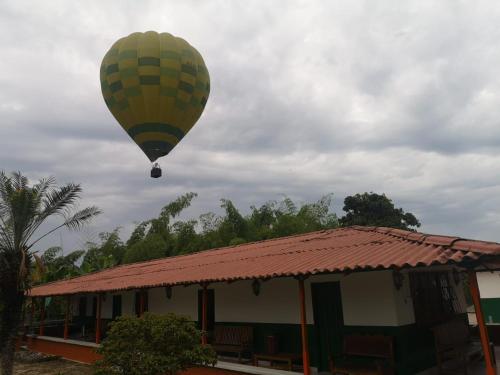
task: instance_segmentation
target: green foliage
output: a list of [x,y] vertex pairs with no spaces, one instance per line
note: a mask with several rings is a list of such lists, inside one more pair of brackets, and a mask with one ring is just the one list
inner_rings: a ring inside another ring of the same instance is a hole
[[136,227],[133,231],[129,239],[126,244],[127,248],[131,247],[131,246],[140,241],[143,240],[146,234],[146,230],[149,224],[147,220],[136,225]]
[[420,223],[412,213],[406,213],[400,208],[395,208],[393,202],[383,194],[366,193],[346,197],[344,201],[344,205],[343,209],[347,214],[339,220],[343,226],[357,225],[372,226],[383,226],[404,229],[413,229],[420,226]]
[[161,235],[156,233],[152,233],[147,235],[144,239],[136,243],[129,248],[127,250],[124,257],[124,263],[130,263],[149,260],[164,257],[167,255],[166,252],[167,245],[165,241]]
[[122,263],[129,263],[188,253],[218,247],[233,245],[311,231],[338,227],[337,218],[330,210],[333,195],[328,195],[313,203],[303,205],[299,207],[289,198],[285,197],[281,202],[272,201],[266,203],[259,207],[252,206],[250,214],[243,216],[231,200],[221,199],[221,206],[224,213],[221,217],[211,212],[200,215],[198,220],[192,219],[174,221],[191,203],[197,194],[191,192],[181,196],[163,207],[158,217],[137,224],[126,244]]
[[85,250],[76,250],[64,256],[62,248],[58,247],[51,247],[45,251],[36,264],[36,267],[33,273],[33,281],[38,284],[67,278],[77,276],[81,274],[81,270],[77,263],[85,253]]
[[219,221],[219,225],[218,229],[220,240],[225,244],[229,244],[235,239],[243,240],[247,237],[248,231],[248,223],[231,201],[226,199],[221,199],[221,208],[223,208],[225,212],[225,216]]
[[103,232],[99,234],[100,243],[88,243],[88,248],[83,259],[83,262],[81,266],[81,271],[84,273],[92,272],[112,267],[121,264],[125,255],[126,247],[120,238],[119,235],[120,228],[116,228],[113,232]]
[[142,318],[132,317],[120,317],[112,324],[107,336],[98,351],[104,358],[95,365],[96,375],[151,375],[166,374],[173,375],[190,367],[201,365],[214,365],[216,361],[216,355],[212,347],[201,345],[201,333],[187,317],[179,316],[173,314],[157,315],[146,313]]

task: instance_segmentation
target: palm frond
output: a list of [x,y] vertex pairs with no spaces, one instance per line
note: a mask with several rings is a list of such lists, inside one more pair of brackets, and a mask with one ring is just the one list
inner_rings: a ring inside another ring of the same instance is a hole
[[38,183],[34,185],[31,189],[33,197],[33,201],[34,205],[35,206],[37,211],[40,210],[40,207],[43,199],[46,195],[49,190],[50,189],[54,186],[56,181],[54,177],[52,176],[46,179],[40,179]]
[[15,190],[25,190],[28,186],[28,179],[24,176],[22,175],[20,171],[18,171],[12,173],[12,178],[11,178],[13,186]]
[[80,185],[74,184],[68,184],[59,188],[51,189],[51,184],[54,179],[48,178],[48,183],[41,187],[45,189],[43,196],[41,196],[41,207],[37,211],[32,224],[24,237],[25,239],[24,245],[27,245],[29,240],[34,234],[39,227],[49,216],[56,215],[62,215],[65,219],[75,204],[80,195],[81,189]]
[[67,217],[63,223],[57,226],[38,238],[29,245],[28,248],[32,248],[35,244],[45,237],[49,235],[59,229],[63,227],[73,230],[77,230],[81,228],[85,224],[101,213],[100,209],[94,206],[91,206],[79,211],[75,213],[71,216]]
[[101,213],[101,210],[95,206],[91,206],[77,212],[70,217],[65,220],[64,225],[68,228],[73,230],[77,230],[81,228],[85,224]]
[[43,207],[40,216],[45,218],[52,215],[56,214],[60,214],[72,206],[80,196],[82,190],[80,185],[71,183],[56,189],[54,189],[46,192],[43,203]]

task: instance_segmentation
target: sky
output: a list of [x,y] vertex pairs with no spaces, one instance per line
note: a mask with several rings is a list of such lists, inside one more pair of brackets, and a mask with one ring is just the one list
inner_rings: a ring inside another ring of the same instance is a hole
[[[54,175],[60,184],[70,182],[81,183],[84,191],[80,206],[97,205],[104,213],[81,233],[60,232],[40,243],[40,247],[63,244],[66,251],[96,239],[99,232],[121,227],[125,240],[136,222],[155,217],[166,203],[189,190],[199,193],[185,217],[195,217],[207,211],[220,212],[220,198],[231,199],[246,213],[249,206],[288,196],[298,202],[311,202],[328,193],[334,193],[334,210],[341,216],[344,196],[365,192],[385,193],[397,206],[415,214],[422,223],[421,231],[500,242],[500,6],[498,1],[281,1],[277,0],[177,1],[0,1],[0,169],[8,172],[18,170],[33,180]],[[149,178],[150,162],[110,115],[100,92],[99,71],[101,60],[114,41],[133,32],[150,30],[169,32],[185,39],[202,54],[211,76],[211,93],[203,115],[186,137],[168,156],[159,160],[165,177],[156,180]]]

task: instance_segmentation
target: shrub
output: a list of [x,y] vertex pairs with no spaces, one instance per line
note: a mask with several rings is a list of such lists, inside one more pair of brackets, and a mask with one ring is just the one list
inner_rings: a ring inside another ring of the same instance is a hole
[[99,375],[173,375],[186,368],[198,365],[214,365],[216,361],[216,355],[212,347],[201,345],[201,333],[187,317],[179,316],[174,314],[156,315],[146,313],[142,318],[132,317],[121,317],[112,323],[107,337],[97,351],[104,358],[95,364],[95,373]]

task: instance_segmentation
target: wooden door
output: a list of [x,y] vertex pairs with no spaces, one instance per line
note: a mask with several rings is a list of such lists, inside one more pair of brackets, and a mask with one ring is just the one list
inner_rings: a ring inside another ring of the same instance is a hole
[[[215,302],[214,289],[207,289],[207,331],[213,331],[215,323]],[[203,290],[198,290],[198,326],[201,330],[202,318],[202,310]]]
[[327,282],[323,283],[312,283],[311,286],[315,327],[318,362],[317,366],[319,371],[328,371],[328,365],[329,357],[340,353],[342,348],[342,336],[343,318],[341,294],[339,282]]

